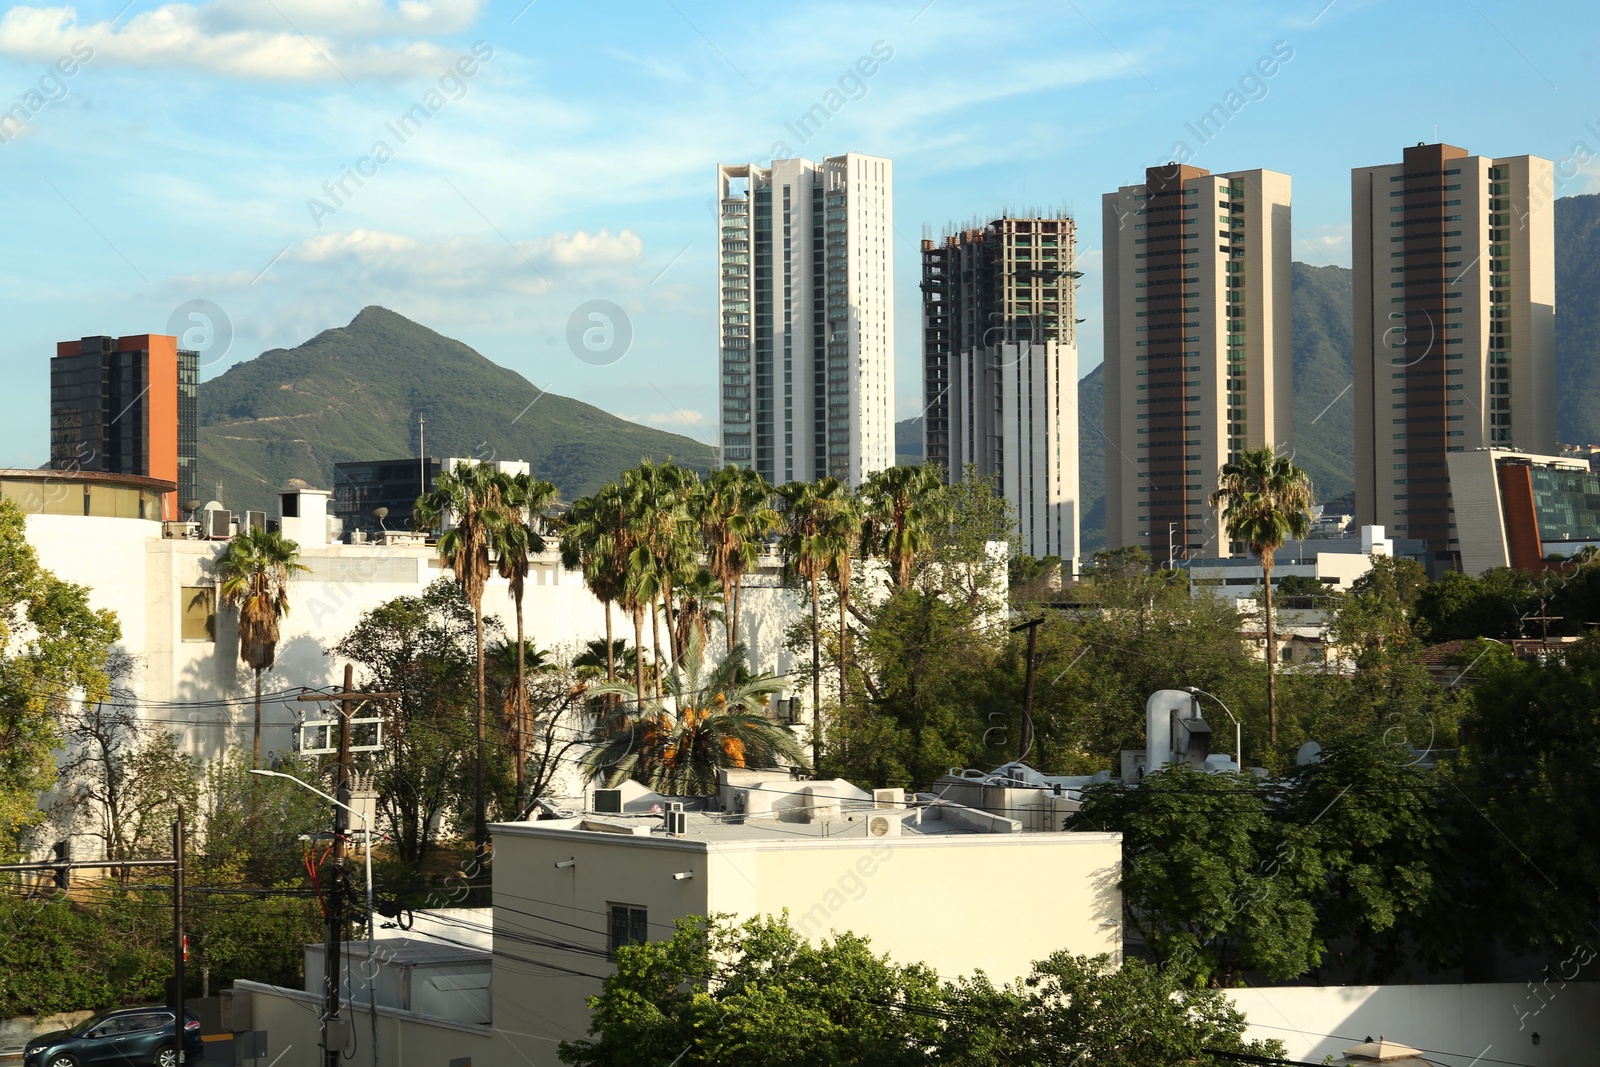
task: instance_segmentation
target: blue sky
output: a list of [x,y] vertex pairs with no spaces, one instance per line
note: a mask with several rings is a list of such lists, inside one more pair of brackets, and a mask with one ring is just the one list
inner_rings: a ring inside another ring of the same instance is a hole
[[[48,455],[48,360],[58,339],[164,331],[175,310],[196,299],[221,307],[233,329],[230,347],[207,352],[203,379],[272,347],[291,346],[378,303],[468,344],[536,384],[628,417],[715,440],[716,354],[712,195],[716,162],[766,162],[780,141],[811,158],[857,150],[895,160],[898,416],[918,413],[917,241],[926,228],[1035,207],[1068,209],[1079,217],[1081,373],[1100,362],[1099,196],[1180,153],[1215,171],[1267,166],[1293,175],[1297,260],[1349,264],[1349,168],[1398,160],[1402,145],[1438,138],[1483,154],[1572,157],[1559,196],[1600,190],[1600,60],[1594,5],[1498,0],[1192,4],[943,0],[844,4],[724,5],[681,0],[577,3],[572,0],[220,0],[164,4],[119,1],[64,7],[14,5],[0,14],[0,106],[14,108],[0,144],[0,358],[7,390],[0,412],[0,466],[35,466]],[[575,358],[565,339],[574,308],[600,298],[625,308],[634,336],[624,359],[602,367]],[[803,146],[784,127],[820,102],[838,107]],[[1238,109],[1206,144],[1187,126],[1219,102]],[[828,96],[873,47],[893,52],[870,77]],[[1293,50],[1268,79],[1250,79],[1273,48]],[[398,118],[420,102],[430,117],[396,136]]]

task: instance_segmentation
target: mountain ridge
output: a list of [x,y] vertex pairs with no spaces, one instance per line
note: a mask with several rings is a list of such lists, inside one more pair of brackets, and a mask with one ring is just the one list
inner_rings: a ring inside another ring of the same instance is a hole
[[545,391],[466,345],[376,305],[363,308],[346,326],[327,328],[294,348],[270,350],[199,386],[200,493],[210,496],[212,483],[222,481],[230,509],[272,508],[273,494],[293,479],[331,489],[337,462],[415,457],[418,415],[425,419],[429,455],[527,460],[534,474],[554,482],[567,500],[588,493],[645,457],[674,460],[700,470],[708,470],[716,455],[711,447],[683,436],[626,421],[587,403]]

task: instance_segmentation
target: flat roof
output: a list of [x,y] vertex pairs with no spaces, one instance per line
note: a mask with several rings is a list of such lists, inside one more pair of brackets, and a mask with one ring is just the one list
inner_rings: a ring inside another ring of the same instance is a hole
[[[710,812],[685,812],[685,833],[680,836],[666,835],[662,814],[590,814],[568,819],[545,819],[525,822],[492,824],[492,832],[512,835],[603,840],[622,845],[658,845],[703,851],[710,847],[743,846],[813,847],[821,845],[855,846],[863,842],[930,844],[958,839],[966,843],[1002,844],[1039,843],[1050,841],[1121,839],[1119,834],[1087,832],[1043,832],[1024,829],[1013,832],[988,832],[963,825],[957,816],[949,819],[932,817],[937,805],[918,808],[845,810],[834,821],[808,822]],[[867,830],[870,816],[885,816],[903,821],[898,836],[871,836]],[[978,809],[961,809],[982,818],[996,818]]]
[[43,483],[68,482],[148,489],[161,492],[175,492],[178,486],[176,482],[135,475],[110,472],[44,468],[0,468],[0,478],[11,480],[33,481]]

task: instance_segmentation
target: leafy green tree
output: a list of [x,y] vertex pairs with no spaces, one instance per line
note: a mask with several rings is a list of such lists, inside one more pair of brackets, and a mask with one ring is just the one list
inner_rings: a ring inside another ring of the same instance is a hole
[[781,920],[760,917],[739,925],[692,918],[678,921],[673,938],[620,948],[615,973],[606,979],[601,994],[591,999],[593,1040],[562,1043],[559,1054],[565,1063],[582,1067],[616,1067],[648,1063],[674,1063],[684,1067],[737,1063],[761,1067],[830,1067],[837,1064],[922,1065],[939,1040],[941,991],[935,974],[919,964],[903,965],[873,954],[867,940],[847,933],[813,947]]
[[1600,796],[1600,767],[1594,756],[1600,743],[1600,639],[1592,635],[1541,662],[1497,656],[1478,663],[1474,709],[1465,716],[1460,758],[1450,773],[1453,824],[1460,828],[1462,853],[1472,857],[1476,876],[1468,885],[1472,905],[1501,942],[1513,949],[1566,950],[1581,942],[1594,943],[1596,915],[1594,887],[1600,884],[1600,850],[1582,798]]
[[62,720],[76,699],[90,704],[107,699],[111,682],[108,666],[112,646],[122,637],[115,614],[90,607],[87,588],[62,581],[41,566],[26,538],[24,515],[14,502],[0,498],[0,858],[17,858],[25,833],[43,818],[37,797],[57,779],[53,753],[63,741]]
[[451,569],[472,610],[475,618],[477,683],[474,837],[480,862],[487,853],[487,782],[486,691],[482,600],[491,570],[490,554],[496,529],[505,527],[503,480],[492,465],[461,462],[453,470],[438,473],[433,490],[419,497],[414,508],[413,522],[423,528],[442,528],[448,520],[454,525],[441,531],[437,551]]
[[[1191,595],[1178,573],[1151,570],[1144,551],[1132,548],[1096,554],[1085,568],[1079,584],[1050,598],[1071,596],[1067,605],[1048,611],[1038,633],[1038,668],[1033,720],[1035,743],[1029,762],[1050,773],[1085,774],[1114,766],[1121,748],[1144,748],[1144,704],[1153,691],[1195,686],[1217,695],[1242,722],[1245,747],[1255,760],[1265,760],[1264,664],[1248,655],[1239,637],[1240,618],[1231,601],[1209,595]],[[1024,665],[1025,638],[1017,634],[1006,652],[1019,686]],[[1018,608],[1038,610],[1023,599]]]
[[[328,805],[313,794],[285,783],[281,787],[263,788],[267,783],[250,773],[252,765],[244,753],[231,753],[206,765],[196,840],[202,842],[204,855],[225,860],[245,884],[264,888],[288,883],[299,884],[303,876],[303,849],[300,837],[332,828]],[[293,756],[274,761],[276,769],[315,784],[320,776],[315,759]],[[324,782],[323,791],[331,791],[331,782]]]
[[945,1005],[949,1021],[940,1035],[935,1062],[953,1067],[1074,1067],[1085,1063],[1103,1067],[1148,1067],[1177,1064],[1227,1066],[1249,1056],[1268,1063],[1286,1052],[1279,1041],[1245,1041],[1246,1020],[1220,988],[1197,989],[1184,984],[1178,974],[1132,958],[1116,968],[1105,956],[1086,958],[1059,952],[1036,964],[1030,977],[998,989],[984,975],[959,979],[946,990]]
[[[479,618],[457,583],[442,577],[428,586],[420,597],[399,596],[364,614],[353,629],[334,648],[335,653],[359,666],[362,686],[402,694],[392,707],[384,750],[373,755],[379,818],[386,823],[400,859],[420,870],[435,845],[440,816],[466,807],[476,788],[475,768],[470,760],[470,744],[475,731],[470,712],[476,695],[473,679]],[[500,621],[492,618],[483,624],[492,636],[501,637]],[[496,746],[496,755],[504,755],[504,746]]]
[[1275,551],[1291,538],[1301,539],[1309,535],[1312,489],[1309,476],[1288,458],[1277,455],[1270,445],[1240,453],[1238,459],[1225,463],[1220,470],[1217,488],[1210,494],[1210,506],[1223,508],[1222,519],[1231,540],[1244,542],[1260,562],[1263,576],[1263,595],[1267,668],[1267,702],[1271,745],[1277,746],[1278,721],[1275,687],[1277,651],[1274,630],[1272,575]]
[[[699,478],[693,472],[669,462],[658,465],[647,459],[636,468],[623,472],[621,482],[632,549],[627,558],[628,581],[635,587],[637,596],[649,607],[654,647],[658,663],[676,659],[679,651],[672,647],[675,628],[675,586],[694,572],[698,545],[697,528],[690,515],[689,505]],[[662,656],[659,610],[665,617],[668,633],[668,656]],[[662,696],[662,679],[659,672],[655,679],[655,696]]]
[[[664,699],[646,703],[635,712],[617,709],[600,722],[598,744],[584,758],[581,765],[590,776],[603,776],[609,786],[631,777],[664,795],[701,795],[716,792],[718,768],[731,767],[769,768],[784,765],[805,766],[804,755],[790,730],[766,717],[761,710],[769,697],[784,688],[784,678],[768,675],[750,678],[744,670],[744,650],[740,645],[707,671],[703,660],[704,642],[699,632],[692,632],[684,659],[667,674]],[[623,682],[595,685],[595,694],[626,688]]]
[[1317,934],[1312,895],[1326,877],[1312,829],[1273,821],[1264,785],[1239,774],[1203,774],[1178,764],[1146,776],[1136,789],[1117,785],[1092,788],[1069,828],[1118,831],[1123,834],[1122,883],[1127,931],[1142,941],[1145,951],[1157,963],[1192,981],[1233,986],[1246,971],[1262,971],[1277,981],[1297,977],[1318,964],[1324,947]]
[[233,537],[213,565],[221,581],[222,602],[237,609],[240,659],[254,672],[254,696],[253,758],[255,767],[261,767],[261,674],[273,666],[282,618],[290,612],[289,583],[294,572],[310,572],[300,561],[298,544],[276,531],[254,526]]
[[1342,964],[1344,981],[1363,983],[1388,982],[1408,958],[1407,934],[1418,934],[1437,913],[1439,887],[1433,877],[1444,847],[1439,776],[1413,749],[1405,729],[1355,732],[1325,746],[1318,760],[1294,770],[1281,817],[1292,824],[1315,829],[1315,846],[1325,873],[1312,895],[1318,938],[1325,944],[1346,945],[1330,963]]

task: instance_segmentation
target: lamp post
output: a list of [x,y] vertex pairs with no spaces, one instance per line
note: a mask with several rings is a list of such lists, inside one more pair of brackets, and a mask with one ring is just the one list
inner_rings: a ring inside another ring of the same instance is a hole
[[1168,568],[1169,572],[1175,568],[1174,547],[1174,541],[1176,522],[1169,522],[1169,547]]
[[[374,899],[371,848],[372,829],[367,815],[291,774],[263,769],[252,769],[250,773],[261,776],[285,779],[298,785],[361,819],[363,823],[365,839],[364,844],[368,946],[369,1013],[372,1027],[373,1053],[374,1067],[378,1064],[377,1023],[375,996],[375,985],[376,975],[373,969],[374,933]],[[336,988],[340,978],[336,973],[332,978]]]
[[1241,773],[1245,770],[1242,758],[1242,734],[1240,722],[1220,699],[1213,694],[1195,687],[1184,687],[1193,699],[1204,695],[1216,702],[1234,723],[1236,736],[1235,759]]

